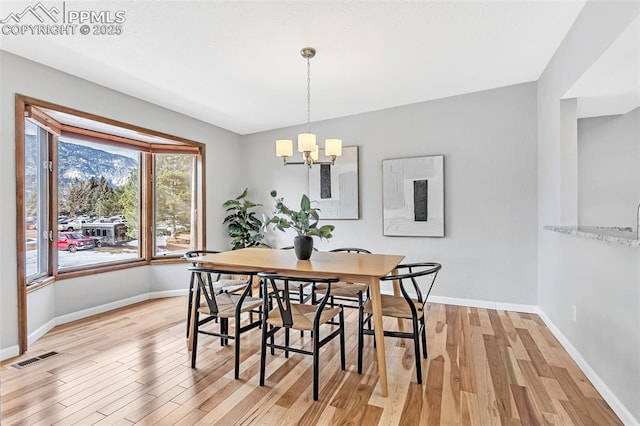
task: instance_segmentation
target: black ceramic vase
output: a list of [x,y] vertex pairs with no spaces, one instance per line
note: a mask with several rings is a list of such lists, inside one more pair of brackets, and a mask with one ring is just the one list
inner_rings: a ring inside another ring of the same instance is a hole
[[294,239],[294,247],[296,255],[299,260],[308,260],[311,256],[313,248],[313,238],[309,236],[296,236]]

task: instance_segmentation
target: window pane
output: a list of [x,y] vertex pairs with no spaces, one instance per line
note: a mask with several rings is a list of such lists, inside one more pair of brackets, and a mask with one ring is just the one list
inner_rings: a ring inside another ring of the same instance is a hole
[[138,151],[95,142],[80,141],[61,137],[58,143],[58,246],[59,269],[141,258],[138,241],[140,217],[140,155]]
[[179,255],[191,249],[195,230],[192,226],[195,222],[195,197],[193,189],[195,156],[188,154],[154,154],[155,164],[154,178],[155,188],[155,256]]
[[48,196],[48,133],[43,129],[29,121],[25,119],[25,159],[24,163],[25,169],[24,207],[25,215],[24,221],[25,231],[26,262],[25,266],[26,270],[27,283],[29,284],[48,273]]

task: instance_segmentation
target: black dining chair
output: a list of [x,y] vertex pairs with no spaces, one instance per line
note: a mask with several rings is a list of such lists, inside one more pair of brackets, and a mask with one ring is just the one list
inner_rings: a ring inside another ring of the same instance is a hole
[[[330,305],[335,307],[336,299],[344,307],[355,308],[359,310],[358,321],[364,317],[360,311],[363,309],[365,301],[369,298],[369,283],[356,283],[340,281],[331,285]],[[325,295],[326,284],[320,283],[312,288],[312,303],[316,303],[316,299]],[[371,251],[361,248],[337,248],[329,251],[331,252],[367,254],[371,254]],[[358,351],[358,374],[362,374],[362,362],[361,358],[362,352]],[[358,333],[359,342],[358,346],[362,346],[362,334]],[[368,326],[371,330],[371,321],[368,321]],[[358,328],[362,328],[363,324],[358,323]]]
[[[193,334],[191,367],[195,369],[197,353],[198,335],[203,334],[220,337],[222,346],[227,346],[229,339],[233,339],[235,344],[234,358],[235,362],[234,376],[237,380],[239,376],[240,354],[240,334],[263,325],[259,314],[257,320],[253,320],[253,313],[262,314],[262,299],[251,296],[253,278],[257,272],[236,271],[194,266],[188,268],[195,277],[196,285],[195,296],[198,301],[204,298],[193,314],[195,318],[193,322],[195,328]],[[212,277],[221,275],[233,275],[246,277],[243,283],[243,291],[235,293],[226,291],[224,286],[217,284]],[[214,320],[219,320],[220,326],[219,333],[202,327]],[[242,313],[250,313],[247,324],[243,325],[241,317]],[[233,319],[233,335],[229,331],[229,319]],[[201,319],[201,314],[206,317]]]
[[[418,384],[422,384],[422,378],[420,352],[420,339],[422,339],[422,357],[427,358],[427,347],[425,321],[425,316],[427,305],[427,299],[435,282],[438,273],[442,267],[439,263],[424,263],[401,264],[396,267],[398,274],[386,276],[380,279],[381,282],[392,282],[397,280],[400,285],[401,296],[381,294],[382,315],[402,319],[410,319],[412,323],[412,332],[407,332],[384,330],[384,336],[413,339],[415,351],[415,364]],[[362,364],[363,334],[374,335],[374,330],[364,329],[363,322],[370,319],[373,313],[371,300],[365,303],[361,316],[365,317],[359,319],[359,332],[358,363]],[[361,371],[362,366],[358,364],[358,370]]]
[[[287,358],[289,351],[313,356],[313,399],[318,401],[319,385],[319,367],[320,349],[334,338],[339,337],[340,341],[341,370],[345,370],[345,358],[344,317],[342,307],[331,307],[326,305],[331,293],[331,285],[337,282],[338,278],[304,278],[268,273],[259,273],[263,287],[263,305],[268,306],[270,293],[276,302],[271,309],[266,309],[262,317],[262,335],[260,377],[260,387],[265,385],[266,356],[267,348],[270,348],[272,356],[277,348],[284,351]],[[292,281],[313,284],[327,284],[325,296],[315,305],[293,302],[290,296],[291,286],[287,284]],[[290,329],[304,331],[311,331],[312,339],[312,351],[290,345],[289,333]],[[320,326],[326,324],[337,316],[338,318],[337,328],[320,338]],[[284,329],[285,333],[284,345],[276,344],[274,336],[280,329]],[[278,289],[278,282],[284,283],[282,291]]]
[[[192,272],[190,278],[188,293],[188,301],[186,335],[189,336],[192,313],[192,308],[196,277],[194,272]],[[237,291],[243,288],[245,284],[243,280],[221,279],[221,275],[217,275],[214,281],[218,283],[216,286],[223,286],[227,292],[232,292]],[[196,257],[203,256],[207,254],[217,254],[221,251],[207,250],[194,250],[188,251],[182,257],[191,263],[194,268],[199,265],[191,259]]]
[[[190,279],[188,291],[188,298],[187,321],[186,332],[187,338],[189,335],[190,327],[191,323],[192,311],[192,304],[196,280],[195,272],[191,272]],[[185,253],[182,257],[189,261],[190,259],[196,257],[203,256],[207,254],[215,254],[220,253],[219,251],[207,250],[193,250]],[[194,267],[198,266],[196,262],[191,262],[192,266]]]

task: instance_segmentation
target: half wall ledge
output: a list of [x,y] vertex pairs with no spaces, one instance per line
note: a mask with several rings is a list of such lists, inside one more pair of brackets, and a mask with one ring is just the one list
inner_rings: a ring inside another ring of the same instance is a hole
[[587,226],[557,226],[549,225],[544,227],[544,230],[562,233],[589,239],[605,241],[608,244],[636,248],[640,248],[640,241],[636,232],[630,227],[609,227]]

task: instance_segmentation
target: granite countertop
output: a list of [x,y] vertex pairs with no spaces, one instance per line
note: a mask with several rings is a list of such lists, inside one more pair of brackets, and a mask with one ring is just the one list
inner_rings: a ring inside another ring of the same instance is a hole
[[636,232],[630,227],[608,227],[586,226],[545,226],[544,229],[546,230],[568,234],[590,239],[600,240],[610,244],[640,248],[640,241]]

